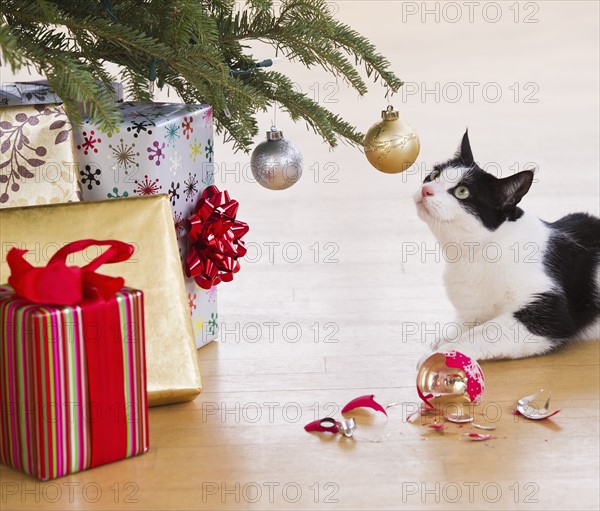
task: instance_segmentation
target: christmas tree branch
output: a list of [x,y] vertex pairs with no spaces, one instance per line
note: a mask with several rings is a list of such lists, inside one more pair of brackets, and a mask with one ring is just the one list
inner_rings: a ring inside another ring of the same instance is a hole
[[212,105],[217,130],[238,149],[248,150],[257,131],[256,111],[265,111],[274,103],[279,104],[295,121],[304,120],[310,128],[332,146],[343,140],[359,146],[363,135],[341,118],[293,88],[291,79],[278,72],[257,67],[248,45],[255,41],[266,42],[288,58],[310,69],[318,65],[362,94],[367,93],[367,85],[357,68],[362,67],[368,78],[382,82],[390,91],[395,91],[403,84],[390,69],[390,64],[365,37],[332,17],[324,0],[284,0],[276,6],[273,0],[248,0],[242,11],[234,0],[90,0],[86,2],[68,2],[57,0],[0,0],[0,48],[2,59],[14,70],[30,64],[45,75],[76,121],[81,122],[80,103],[93,120],[114,129],[120,120],[110,93],[110,82],[115,78],[105,70],[107,61],[120,66],[119,76],[130,95],[137,101],[150,101],[149,78],[171,86],[185,102],[204,102]]

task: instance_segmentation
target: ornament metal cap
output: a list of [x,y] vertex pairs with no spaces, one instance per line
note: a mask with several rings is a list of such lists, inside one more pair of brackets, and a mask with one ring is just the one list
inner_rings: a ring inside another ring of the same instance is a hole
[[283,138],[284,138],[283,133],[283,132],[274,126],[272,126],[270,130],[266,132],[266,136],[267,140],[272,141],[279,140]]
[[389,104],[386,110],[382,110],[381,115],[382,119],[385,120],[398,120],[399,118],[399,111],[395,110],[393,106]]
[[343,418],[337,424],[340,432],[346,437],[352,437],[356,428],[356,423],[354,418],[347,419]]

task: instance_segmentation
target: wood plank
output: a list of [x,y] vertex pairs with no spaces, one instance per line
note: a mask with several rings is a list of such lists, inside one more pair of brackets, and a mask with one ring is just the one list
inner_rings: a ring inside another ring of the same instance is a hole
[[[434,163],[451,156],[467,124],[476,157],[509,175],[529,161],[540,167],[532,190],[523,200],[524,209],[550,221],[578,209],[599,215],[598,2],[533,2],[540,23],[523,23],[525,4],[520,2],[521,22],[515,23],[508,4],[502,3],[503,17],[497,24],[484,21],[477,7],[473,24],[464,18],[455,24],[414,15],[401,22],[407,2],[332,2],[339,18],[368,36],[393,63],[404,80],[421,89],[417,94],[392,98],[404,118],[419,131],[422,147],[418,165],[395,177],[374,172],[357,150],[343,146],[333,152],[280,113],[281,127],[305,154],[304,177],[295,187],[275,194],[248,180],[248,157],[216,141],[216,181],[240,202],[239,217],[250,224],[249,255],[233,282],[219,286],[220,339],[198,352],[205,390],[194,402],[150,409],[151,449],[147,454],[42,484],[1,465],[0,469],[0,507],[4,510],[144,510],[181,509],[217,510],[576,509],[599,509],[600,342],[577,343],[549,355],[522,360],[483,362],[487,388],[482,403],[473,409],[477,421],[496,424],[493,441],[471,442],[462,434],[472,429],[448,424],[443,434],[428,427],[432,418],[409,423],[406,416],[421,405],[415,389],[416,362],[453,313],[442,283],[443,266],[432,235],[416,215],[411,196]],[[290,73],[305,92],[331,84],[340,87],[329,107],[364,130],[376,121],[385,102],[383,89],[361,99],[318,69],[306,73],[286,60],[276,62],[277,70]],[[354,411],[358,426],[355,439],[305,433],[304,423],[329,415],[340,418],[340,408],[355,396],[373,393],[390,415]],[[477,97],[454,102],[421,96],[422,89],[468,81],[500,84],[504,96],[496,103]],[[542,388],[552,391],[552,405],[562,411],[549,421],[528,421],[512,413],[516,399]],[[523,102],[524,84],[535,83],[537,103]],[[333,184],[323,180],[326,170],[337,170]],[[268,127],[272,113],[263,114],[258,125]],[[292,340],[291,323],[300,329],[300,339]],[[515,83],[522,96],[516,102],[511,88]],[[11,73],[3,66],[2,81],[10,81]],[[225,171],[239,165],[242,176]]]

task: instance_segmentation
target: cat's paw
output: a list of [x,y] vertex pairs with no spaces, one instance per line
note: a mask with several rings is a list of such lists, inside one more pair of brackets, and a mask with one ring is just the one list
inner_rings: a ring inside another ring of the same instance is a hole
[[432,348],[434,344],[435,344],[437,348],[423,354],[418,361],[416,365],[417,372],[428,357],[436,353],[443,353],[451,351],[457,351],[470,358],[476,361],[491,358],[489,354],[483,351],[477,349],[477,347],[471,343],[443,342],[443,340],[432,344]]
[[436,351],[441,352],[455,351],[459,352],[468,357],[476,361],[485,359],[492,358],[489,353],[481,349],[476,343],[468,342],[451,342],[447,343],[442,343]]
[[447,341],[441,338],[437,340],[430,343],[429,347],[429,351],[425,352],[419,359],[416,365],[416,369],[418,370],[426,359],[435,353],[439,352],[446,351],[451,348],[444,349],[443,346],[448,345]]
[[439,348],[443,341],[442,339],[438,339],[438,340],[431,342],[429,346],[429,350],[424,353],[418,360],[416,365],[416,369],[418,370],[425,360],[433,354],[439,351]]
[[443,343],[443,339],[440,338],[435,341],[431,342],[429,348],[430,346],[430,350],[433,352],[437,351],[442,344]]

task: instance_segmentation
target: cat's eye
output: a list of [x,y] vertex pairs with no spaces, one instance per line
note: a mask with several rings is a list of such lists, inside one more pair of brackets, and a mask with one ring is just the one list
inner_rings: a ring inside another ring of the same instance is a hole
[[455,188],[454,193],[455,197],[461,200],[465,200],[466,199],[470,196],[470,192],[468,188],[464,186],[459,186]]
[[441,173],[441,171],[437,170],[435,170],[431,172],[428,177],[429,179],[429,181],[433,181],[439,177]]

